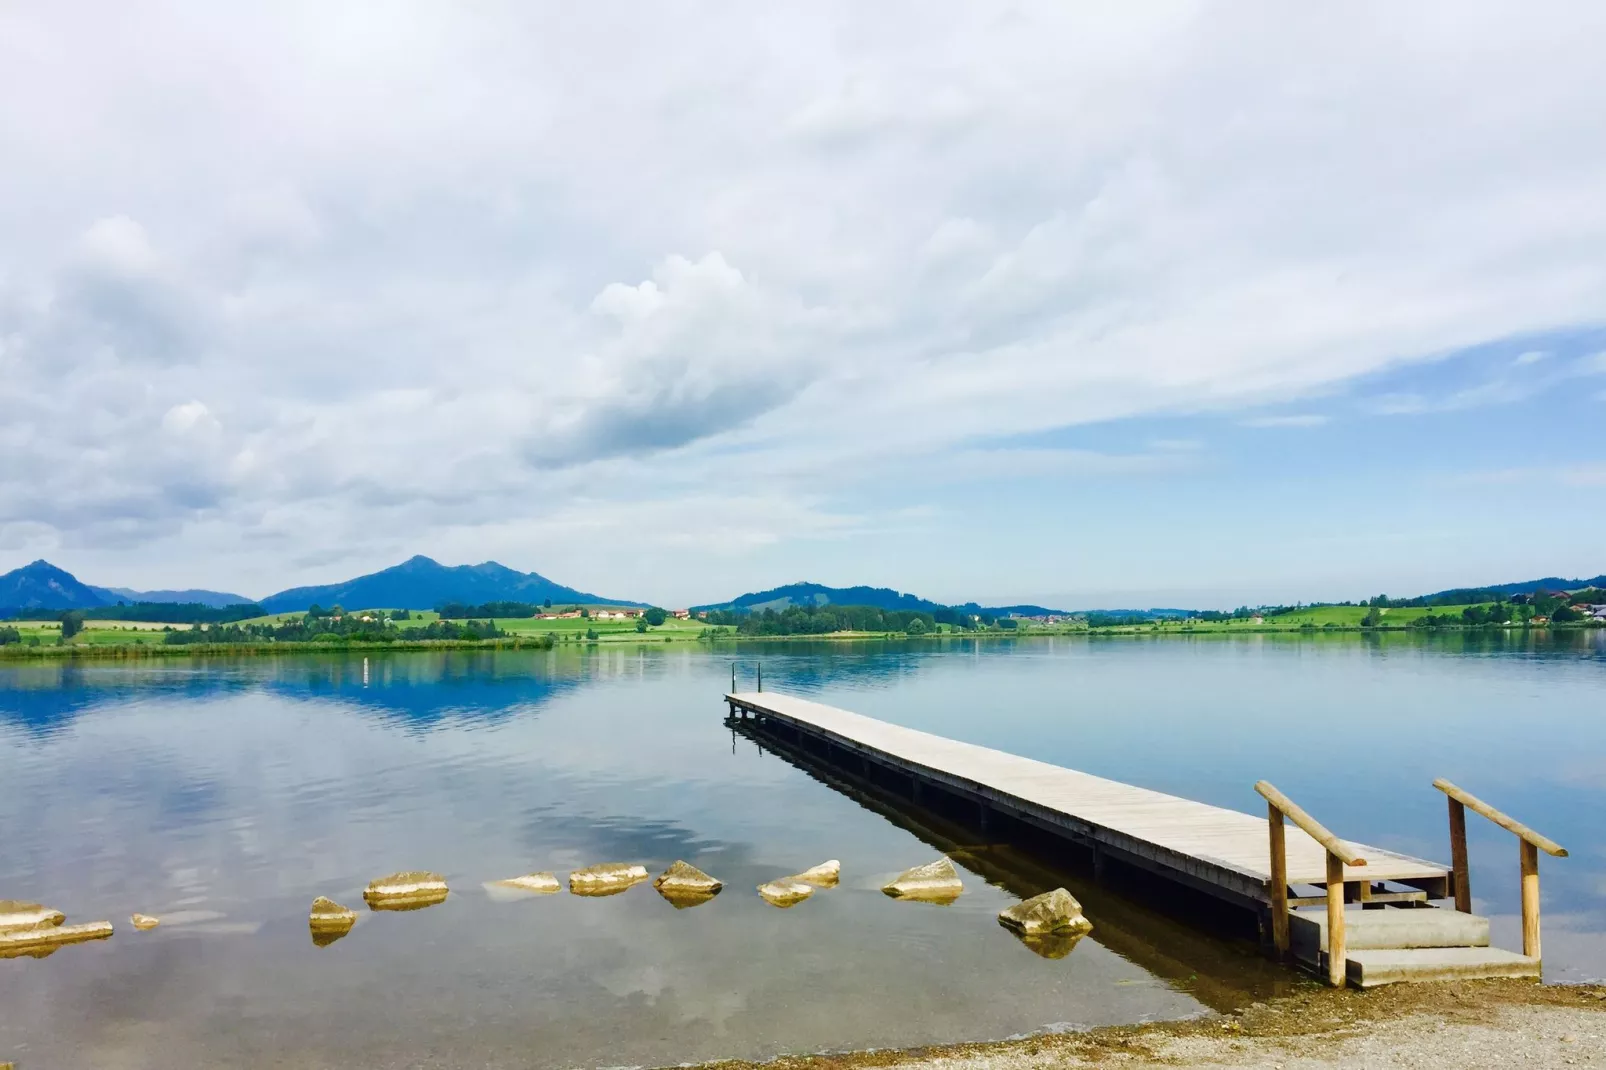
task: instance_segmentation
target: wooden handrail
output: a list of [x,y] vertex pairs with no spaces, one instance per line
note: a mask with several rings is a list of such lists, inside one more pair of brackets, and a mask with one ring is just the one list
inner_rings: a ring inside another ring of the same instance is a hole
[[1452,861],[1456,910],[1465,913],[1471,912],[1467,842],[1465,824],[1465,810],[1470,809],[1519,837],[1519,863],[1521,879],[1521,909],[1523,954],[1535,959],[1541,958],[1540,904],[1538,854],[1541,849],[1554,857],[1568,857],[1568,852],[1558,844],[1525,826],[1443,778],[1436,778],[1432,785],[1448,797]]
[[1366,861],[1349,844],[1334,835],[1269,783],[1263,780],[1255,784],[1255,790],[1268,802],[1270,877],[1268,883],[1273,939],[1279,954],[1285,956],[1289,953],[1288,890],[1284,818],[1291,820],[1324,848],[1327,926],[1327,969],[1329,985],[1343,987],[1347,978],[1347,961],[1344,906],[1346,900],[1344,866],[1366,866]]
[[1261,780],[1254,785],[1255,790],[1300,828],[1318,842],[1331,855],[1339,859],[1343,864],[1354,867],[1365,866],[1367,861],[1355,851],[1352,845],[1338,838],[1267,781]]
[[1443,778],[1433,780],[1433,786],[1470,809],[1516,835],[1521,839],[1555,857],[1569,857],[1568,851],[1555,842],[1522,824]]

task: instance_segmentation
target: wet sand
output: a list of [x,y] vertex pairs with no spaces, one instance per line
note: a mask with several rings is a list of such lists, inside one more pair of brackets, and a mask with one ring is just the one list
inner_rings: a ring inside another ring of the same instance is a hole
[[[1249,1007],[1240,1013],[1141,1026],[1115,1027],[981,1044],[787,1058],[763,1065],[776,1070],[1044,1070],[1085,1067],[1234,1067],[1258,1070],[1321,1070],[1325,1068],[1452,1068],[1478,1070],[1512,1067],[1606,1067],[1606,986],[1541,986],[1523,982],[1494,981],[1393,987],[1365,992],[1312,989]],[[742,1070],[759,1064],[710,1063],[722,1070]]]

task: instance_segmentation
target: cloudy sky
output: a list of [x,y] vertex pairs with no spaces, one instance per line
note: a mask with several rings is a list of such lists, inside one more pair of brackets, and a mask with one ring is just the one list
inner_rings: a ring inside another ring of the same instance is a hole
[[0,6],[0,570],[42,556],[102,585],[215,587],[256,596],[296,583],[333,581],[423,552],[451,564],[493,559],[601,593],[683,605],[800,579],[889,585],[935,598],[1200,605],[1356,596],[1606,569],[1606,63],[1606,4],[1379,5],[978,3],[552,5],[524,2],[238,5],[59,1]]

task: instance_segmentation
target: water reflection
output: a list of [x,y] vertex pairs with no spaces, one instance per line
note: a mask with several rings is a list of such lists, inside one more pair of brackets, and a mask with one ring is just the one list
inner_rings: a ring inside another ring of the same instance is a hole
[[[1215,939],[1120,889],[1092,883],[1076,858],[1043,858],[875,794],[838,786],[724,728],[719,693],[762,660],[766,687],[804,692],[883,718],[1241,809],[1254,805],[1248,785],[1268,775],[1344,835],[1431,858],[1444,855],[1443,800],[1427,783],[1447,775],[1570,846],[1575,857],[1546,869],[1546,922],[1570,936],[1547,944],[1547,973],[1557,980],[1606,975],[1606,840],[1592,817],[1606,805],[1606,728],[1591,713],[1606,696],[1599,634],[1554,639],[1459,634],[1447,637],[1076,640],[993,644],[877,643],[369,655],[365,688],[362,656],[0,665],[0,894],[58,904],[72,918],[124,917],[137,906],[164,918],[160,929],[0,964],[0,1048],[44,1065],[206,1066],[255,1063],[269,1047],[293,1064],[354,1066],[467,1061],[491,1067],[645,1064],[838,1048],[930,1043],[1227,1008],[1290,983],[1248,940]],[[722,878],[727,890],[690,911],[640,886],[607,897],[498,902],[481,885],[511,873],[567,872],[610,857],[660,871],[678,858]],[[351,904],[373,875],[425,865],[461,891],[419,913],[365,913],[338,948],[308,946],[308,903],[319,894]],[[1026,947],[994,921],[1003,906],[1062,885],[1081,901],[1097,928],[1075,947]],[[889,903],[880,886],[938,853],[965,869],[965,894],[941,911]],[[1508,835],[1474,829],[1473,891],[1496,918],[1515,913],[1517,879]],[[841,858],[842,886],[777,912],[752,889],[825,858]]]

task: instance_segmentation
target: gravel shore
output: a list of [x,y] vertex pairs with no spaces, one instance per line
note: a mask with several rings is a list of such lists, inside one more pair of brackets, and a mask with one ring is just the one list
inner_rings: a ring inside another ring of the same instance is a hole
[[[1253,1006],[1236,1015],[940,1048],[784,1058],[764,1065],[773,1070],[1053,1070],[1060,1068],[1232,1067],[1253,1070],[1322,1070],[1339,1067],[1384,1070],[1504,1070],[1509,1067],[1606,1067],[1606,988],[1595,986],[1545,986],[1516,982],[1474,982],[1436,985],[1405,985],[1366,992],[1316,990]],[[750,1064],[721,1063],[720,1070],[733,1070]]]

